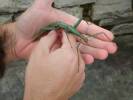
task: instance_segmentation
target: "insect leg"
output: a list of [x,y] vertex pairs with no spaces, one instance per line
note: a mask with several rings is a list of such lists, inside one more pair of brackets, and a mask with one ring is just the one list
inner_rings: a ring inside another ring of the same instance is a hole
[[[77,57],[78,63],[78,73],[79,71],[80,62],[79,59],[80,61],[79,54],[79,50],[80,42],[78,42],[76,46]],[[66,34],[66,35],[72,49],[73,49],[73,47],[67,33]]]
[[[103,32],[98,32],[100,33],[97,33],[93,35],[87,34],[83,34],[86,36],[91,39],[94,38],[95,38],[99,35],[103,34],[109,41],[113,41],[107,36],[107,34]],[[89,39],[88,38],[88,40],[89,40]]]
[[[107,34],[103,32],[98,32],[100,33],[97,33],[93,35],[91,35],[86,33],[85,35],[89,36],[87,37],[91,37],[95,38],[99,35],[103,34],[109,41],[112,41],[108,36]],[[88,23],[87,21],[85,22],[89,25],[92,25],[92,23]]]
[[76,46],[77,50],[78,62],[78,72],[79,72],[80,60],[79,56],[80,57],[79,53],[80,53],[79,49],[80,43],[79,41],[77,44],[77,48]]
[[78,27],[82,20],[82,18],[80,18],[74,25],[73,27],[76,28]]

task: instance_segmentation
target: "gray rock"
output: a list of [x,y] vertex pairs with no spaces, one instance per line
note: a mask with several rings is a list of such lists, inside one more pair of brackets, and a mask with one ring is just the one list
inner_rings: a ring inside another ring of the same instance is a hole
[[0,80],[0,100],[22,100],[24,91],[24,72],[26,64],[24,61],[17,61],[12,63],[8,65],[7,64],[7,68],[5,76]]
[[12,21],[12,18],[13,14],[8,14],[10,15],[1,15],[0,18],[0,24],[2,24]]
[[116,35],[130,34],[132,34],[133,36],[133,23],[124,23],[126,24],[121,24],[113,27],[111,31]]
[[83,8],[79,7],[71,7],[67,8],[62,8],[60,9],[70,14],[79,18],[82,18],[83,12]]
[[0,0],[0,12],[12,12],[16,11],[14,7],[15,4],[16,3],[11,0]]
[[9,13],[16,12],[27,9],[31,4],[33,1],[34,0],[0,0],[0,12],[5,13]]
[[[111,16],[110,14],[110,17],[103,19],[100,20],[99,25],[102,26],[112,26],[125,23],[133,22],[133,14],[126,17],[125,15],[125,17],[114,15]],[[108,15],[109,15],[109,14],[108,13]]]
[[59,8],[64,7],[68,7],[72,6],[81,5],[85,4],[92,3],[96,2],[96,0],[55,0],[54,2],[56,7]]
[[13,0],[14,3],[15,1],[15,6],[18,11],[22,11],[26,9],[30,6],[32,5],[30,4],[32,4],[34,0]]
[[117,12],[125,12],[123,11],[127,12],[125,11],[130,10],[131,12],[132,9],[131,2],[132,4],[131,0],[97,0],[97,1],[94,6],[93,19],[93,20],[97,20],[105,18],[107,12],[108,13],[113,13],[111,14],[115,13],[114,14]]

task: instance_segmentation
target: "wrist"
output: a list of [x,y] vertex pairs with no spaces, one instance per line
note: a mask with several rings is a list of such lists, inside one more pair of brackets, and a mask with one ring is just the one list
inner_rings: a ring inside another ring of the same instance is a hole
[[47,88],[46,90],[43,89],[44,87],[41,89],[37,88],[37,87],[32,85],[31,82],[31,80],[27,79],[25,81],[25,87],[23,100],[68,100],[68,97],[63,96],[65,95],[61,96],[63,95],[59,96],[57,91],[57,93],[50,92],[47,92]]
[[33,90],[31,91],[26,89],[25,93],[24,94],[24,99],[22,100],[69,100],[67,99],[57,99],[53,96],[46,94],[48,95],[44,94],[41,94],[41,92],[37,93],[36,94]]
[[13,60],[13,56],[10,54],[12,54],[10,49],[9,49],[11,45],[10,46],[10,42],[11,44],[13,43],[9,40],[13,40],[9,38],[11,38],[11,35],[9,35],[8,24],[4,24],[0,26],[0,77],[1,79],[4,75],[6,67],[6,63],[8,63],[12,58]]
[[1,32],[2,34],[2,38],[4,38],[4,50],[6,54],[5,58],[5,62],[7,63],[11,61],[16,59],[15,49],[16,39],[14,31],[14,23],[8,23],[10,24],[6,24],[2,25],[1,30],[2,28]]
[[[68,98],[63,97],[65,98],[57,98],[54,94],[54,96],[51,94],[43,94],[45,93],[41,94],[43,92],[39,92],[37,93],[32,90],[28,90],[28,88],[25,88],[24,96],[23,100],[68,100]],[[34,87],[33,86],[33,88],[34,88]]]

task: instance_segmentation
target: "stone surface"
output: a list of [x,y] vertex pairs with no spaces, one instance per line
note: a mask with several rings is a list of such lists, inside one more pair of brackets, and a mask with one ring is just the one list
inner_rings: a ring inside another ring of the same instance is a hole
[[81,5],[85,4],[92,3],[96,2],[96,0],[54,0],[55,6],[55,7],[59,8],[64,7],[68,7],[77,5]]
[[13,14],[8,14],[10,15],[1,15],[0,18],[0,24],[2,24],[12,21],[12,18]]
[[0,12],[4,13],[8,13],[17,12],[23,10],[24,10],[30,6],[33,1],[34,0],[0,0]]
[[[107,15],[106,18],[100,20],[99,25],[102,26],[112,26],[125,23],[133,22],[133,12],[130,12],[126,13],[127,14],[123,13],[111,14],[105,14]],[[124,15],[125,14],[125,17]],[[122,16],[121,17],[121,15],[122,15]],[[107,18],[107,16],[108,16],[108,17]]]
[[14,3],[15,1],[15,6],[17,10],[18,8],[18,11],[22,11],[26,9],[30,6],[32,5],[30,4],[32,4],[34,0],[13,0]]
[[14,7],[15,3],[16,2],[12,2],[12,0],[0,0],[0,12],[12,12],[16,11]]
[[8,65],[7,67],[8,67],[4,78],[0,80],[0,100],[22,100],[23,96],[24,86],[24,72],[26,63],[23,61],[16,61],[18,62],[14,62]]
[[125,14],[127,10],[131,10],[130,11],[132,10],[131,1],[132,0],[97,0],[97,1],[94,6],[93,19],[93,20],[97,20],[102,19],[109,16],[106,14],[110,13],[115,14],[118,12],[118,13],[121,12],[125,12]]
[[126,24],[122,24],[112,27],[114,28],[110,31],[114,32],[115,35],[121,35],[128,34],[132,34],[133,36],[133,23],[124,23]]
[[68,8],[62,8],[60,9],[70,14],[79,18],[82,18],[83,12],[83,8],[79,7],[72,7]]

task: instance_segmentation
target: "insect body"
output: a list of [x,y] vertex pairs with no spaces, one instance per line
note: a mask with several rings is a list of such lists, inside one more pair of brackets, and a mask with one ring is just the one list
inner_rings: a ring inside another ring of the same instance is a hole
[[35,40],[39,38],[44,34],[42,33],[49,32],[52,30],[56,30],[63,29],[67,32],[65,33],[69,33],[77,36],[84,40],[86,43],[88,40],[86,37],[76,30],[76,29],[80,23],[81,23],[82,19],[79,19],[74,26],[66,24],[67,23],[62,22],[58,21],[60,22],[56,22],[49,25],[41,29],[39,33],[34,35],[33,37],[34,39],[32,40]]

